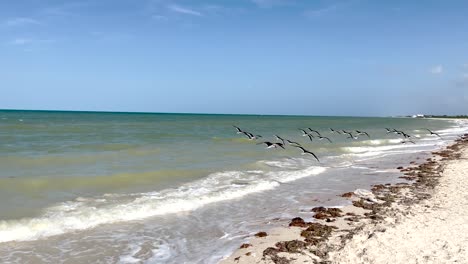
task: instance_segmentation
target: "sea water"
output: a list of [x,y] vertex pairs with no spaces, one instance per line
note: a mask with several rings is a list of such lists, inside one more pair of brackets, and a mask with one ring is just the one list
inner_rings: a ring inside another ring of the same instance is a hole
[[[0,111],[0,262],[39,263],[84,263],[215,263],[235,249],[251,234],[262,228],[273,227],[291,217],[300,216],[307,219],[311,217],[310,208],[317,205],[343,205],[346,201],[338,197],[340,193],[358,188],[369,188],[370,184],[398,181],[396,166],[407,165],[411,160],[424,159],[434,150],[449,144],[458,135],[467,132],[468,124],[462,121],[435,119],[230,115],[116,113],[29,111]],[[276,142],[275,134],[298,143],[318,156],[320,162],[295,147],[265,149],[264,141]],[[311,141],[299,131],[309,127],[332,139],[332,143],[316,138]],[[386,132],[385,128],[395,128],[410,134],[415,143],[402,144],[401,136]],[[366,131],[370,136],[361,135],[357,140],[329,130]],[[233,124],[262,138],[250,141],[244,134],[237,134]],[[438,132],[442,138],[429,134],[425,128]]]

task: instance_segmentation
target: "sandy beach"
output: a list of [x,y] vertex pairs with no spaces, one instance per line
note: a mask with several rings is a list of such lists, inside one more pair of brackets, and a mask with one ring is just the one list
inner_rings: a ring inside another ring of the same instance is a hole
[[230,256],[223,260],[222,264],[233,263],[468,263],[468,253],[466,247],[468,243],[468,139],[465,134],[463,139],[458,140],[452,145],[442,150],[433,152],[433,157],[422,163],[411,162],[412,166],[398,168],[407,181],[393,185],[387,184],[374,185],[370,191],[360,190],[343,194],[344,199],[349,199],[352,205],[341,208],[328,208],[318,207],[311,209],[315,213],[313,221],[307,222],[300,218],[294,218],[282,227],[257,233]]

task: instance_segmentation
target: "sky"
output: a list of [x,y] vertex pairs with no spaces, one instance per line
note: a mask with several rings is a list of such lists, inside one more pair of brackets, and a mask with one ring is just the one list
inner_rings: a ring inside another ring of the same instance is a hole
[[107,0],[16,0],[0,2],[0,109],[19,109],[164,112],[312,115],[381,116],[415,114],[468,114],[468,1],[457,0],[397,1],[350,0]]

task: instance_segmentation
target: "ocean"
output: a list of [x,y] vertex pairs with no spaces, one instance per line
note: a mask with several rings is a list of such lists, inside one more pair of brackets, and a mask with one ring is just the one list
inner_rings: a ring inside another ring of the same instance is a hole
[[[244,115],[171,114],[32,111],[0,111],[0,263],[216,263],[237,248],[248,237],[266,226],[274,227],[295,216],[311,219],[310,207],[322,205],[338,207],[347,203],[339,194],[359,188],[369,188],[371,184],[401,181],[397,167],[424,160],[433,151],[449,144],[459,135],[468,131],[468,122],[457,120],[405,118],[331,117]],[[256,144],[265,141],[277,142],[274,134],[297,142],[317,155],[321,162],[308,155],[301,155],[301,149],[286,145],[284,149],[267,149],[265,145]],[[349,131],[359,130],[366,131],[370,136],[361,135],[358,139],[350,139],[343,135],[331,133],[330,128]],[[299,129],[309,127],[318,131],[333,142],[314,138],[311,142]],[[401,136],[386,132],[385,128],[395,128],[410,134],[415,143],[401,144]],[[263,137],[256,140],[249,140],[244,134],[237,134],[233,125]],[[440,134],[442,138],[430,134],[422,128],[428,128]]]

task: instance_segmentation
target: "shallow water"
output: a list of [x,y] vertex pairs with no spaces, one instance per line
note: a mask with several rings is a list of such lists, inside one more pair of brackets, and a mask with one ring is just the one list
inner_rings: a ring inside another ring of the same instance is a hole
[[[466,123],[440,120],[398,118],[374,118],[207,115],[100,113],[41,112],[0,111],[0,237],[0,262],[50,262],[67,261],[71,263],[89,262],[122,263],[142,262],[151,263],[214,263],[237,247],[244,238],[268,222],[274,227],[276,217],[312,216],[297,210],[315,205],[339,205],[344,202],[337,194],[359,188],[368,188],[371,183],[397,181],[395,166],[405,165],[417,158],[423,159],[431,151],[449,143],[456,135],[466,130]],[[274,141],[273,133],[299,142],[319,156],[321,163],[301,154],[297,148],[288,147],[284,150],[266,149],[236,132],[232,124]],[[363,137],[353,140],[330,133],[328,128],[367,131],[372,138]],[[330,138],[334,143],[316,140],[310,142],[297,128],[312,127]],[[416,144],[401,144],[397,135],[385,133],[385,127],[401,129],[415,137]],[[423,127],[439,131],[444,139],[427,135]]]

